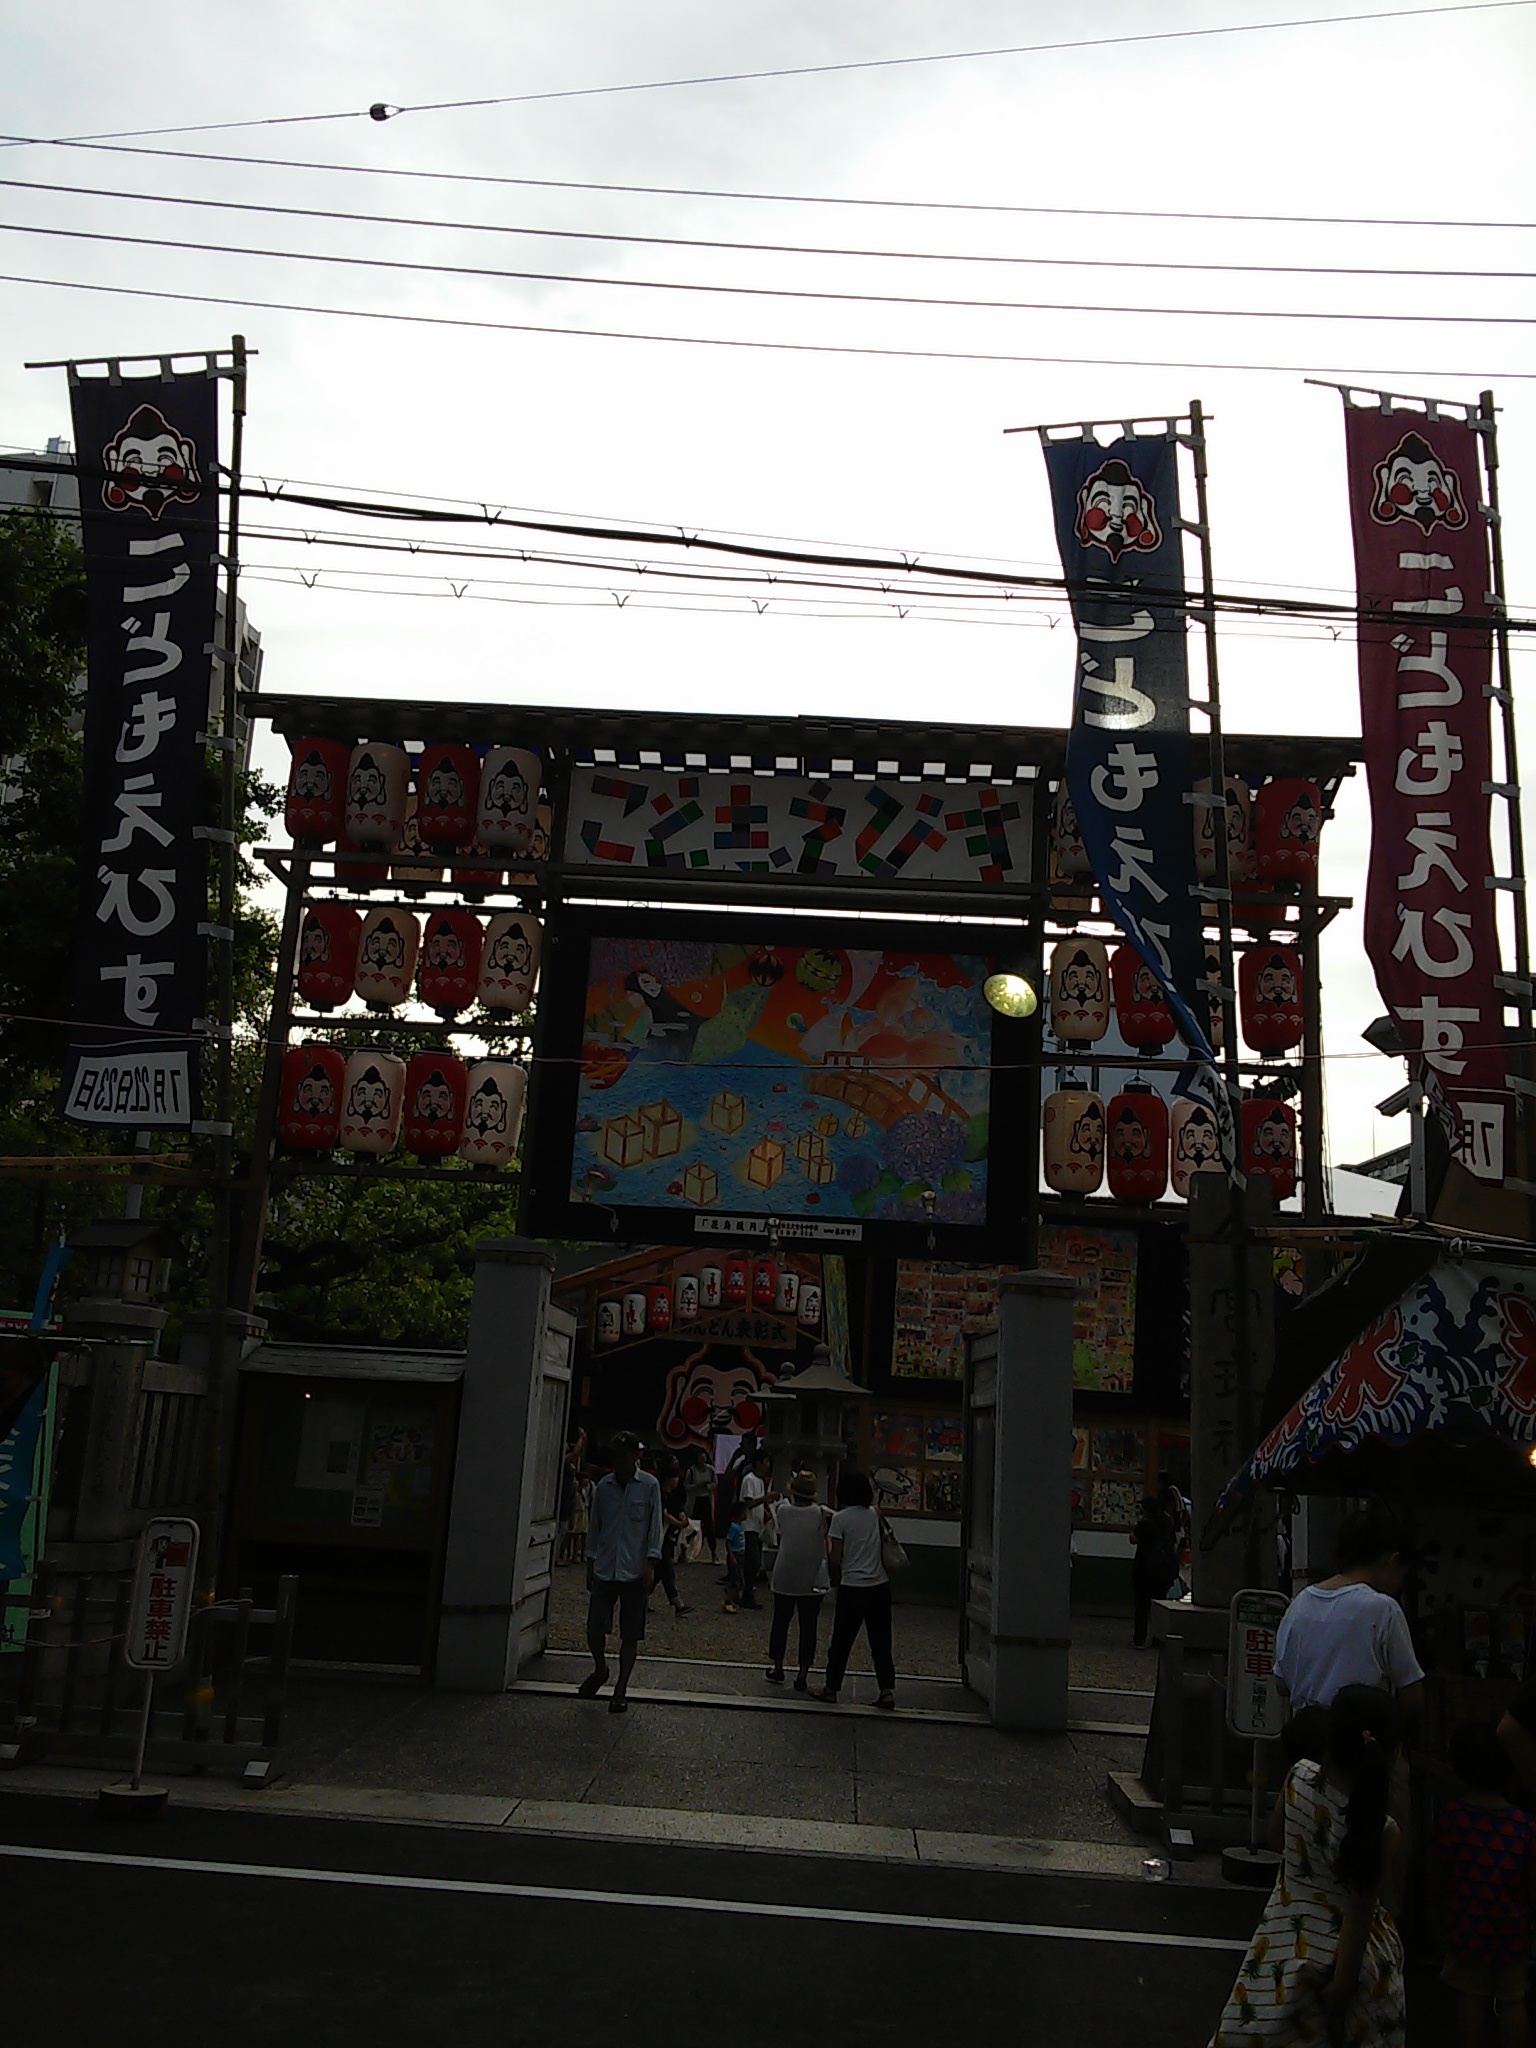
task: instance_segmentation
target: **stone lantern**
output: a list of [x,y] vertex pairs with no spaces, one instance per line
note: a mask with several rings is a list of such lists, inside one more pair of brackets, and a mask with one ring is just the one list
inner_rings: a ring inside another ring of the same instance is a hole
[[762,1396],[767,1410],[766,1447],[773,1458],[776,1488],[783,1492],[792,1471],[805,1468],[815,1472],[822,1497],[830,1506],[834,1501],[838,1474],[845,1464],[859,1464],[863,1439],[862,1408],[875,1397],[833,1361],[828,1345],[818,1343],[808,1366],[783,1378]]

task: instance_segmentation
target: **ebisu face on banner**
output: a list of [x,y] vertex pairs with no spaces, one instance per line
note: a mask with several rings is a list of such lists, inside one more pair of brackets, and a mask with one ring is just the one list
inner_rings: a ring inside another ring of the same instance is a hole
[[1490,577],[1488,521],[1481,503],[1478,432],[1464,421],[1345,404],[1346,448],[1361,619],[1358,636],[1363,745],[1371,800],[1372,832],[1365,914],[1365,944],[1378,985],[1463,1165],[1481,1180],[1500,1181],[1507,1171],[1511,1101],[1501,999],[1494,981],[1500,970],[1489,833],[1491,632],[1488,625]]
[[1196,989],[1206,967],[1190,805],[1189,688],[1176,440],[1169,433],[1122,437],[1106,447],[1090,437],[1043,441],[1059,547],[1078,636],[1077,673],[1066,757],[1066,777],[1082,838],[1107,907],[1157,979],[1189,1046],[1202,1060],[1214,1061],[1206,1027],[1207,1001]]
[[1030,1025],[996,1016],[981,993],[992,956],[939,949],[937,927],[825,924],[797,917],[751,920],[594,910],[569,916],[544,963],[539,1091],[525,1152],[526,1227],[540,1235],[601,1239],[612,1233],[656,1242],[783,1238],[827,1246],[964,1255],[989,1246],[1016,1250],[1035,1162],[1033,1144],[1019,1145],[1034,1042]]
[[65,1118],[77,1124],[135,1129],[188,1129],[198,1114],[197,1019],[206,987],[207,860],[205,843],[193,834],[202,821],[203,730],[207,722],[217,571],[217,381],[201,371],[148,378],[72,378],[72,415],[79,462],[88,613],[84,785],[74,1024],[58,1103]]

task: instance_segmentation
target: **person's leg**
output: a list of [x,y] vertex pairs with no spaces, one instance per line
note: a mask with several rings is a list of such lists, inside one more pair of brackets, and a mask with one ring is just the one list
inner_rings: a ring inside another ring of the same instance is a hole
[[831,1640],[828,1653],[822,1696],[831,1700],[837,1696],[846,1672],[847,1661],[863,1619],[860,1589],[840,1587],[837,1594]]
[[815,1594],[798,1598],[795,1604],[798,1611],[798,1689],[804,1690],[808,1675],[815,1662],[819,1622],[823,1596]]
[[610,1675],[606,1653],[606,1641],[613,1613],[614,1590],[607,1582],[595,1580],[590,1593],[586,1631],[588,1648],[593,1660],[593,1672],[578,1689],[584,1696],[591,1697]]
[[746,1548],[743,1563],[743,1607],[754,1607],[759,1604],[755,1597],[755,1588],[761,1575],[762,1553],[762,1537],[756,1532],[749,1530],[745,1532]]
[[1499,2000],[1497,2008],[1497,2034],[1498,2048],[1526,2048],[1528,2037],[1527,2009],[1524,1997],[1517,2000]]
[[1147,1644],[1152,1594],[1151,1588],[1138,1581],[1133,1581],[1133,1647],[1143,1647]]
[[892,1593],[889,1581],[868,1591],[865,1619],[866,1634],[880,1698],[885,1699],[894,1698],[895,1672],[892,1639]]
[[628,1687],[645,1631],[649,1589],[645,1578],[621,1584],[618,1589],[620,1642],[617,1680],[610,1703],[610,1711],[621,1712],[626,1709]]
[[784,1675],[784,1657],[788,1640],[790,1620],[797,1604],[794,1596],[775,1592],[773,1596],[773,1613],[770,1629],[768,1651],[770,1677],[781,1681]]

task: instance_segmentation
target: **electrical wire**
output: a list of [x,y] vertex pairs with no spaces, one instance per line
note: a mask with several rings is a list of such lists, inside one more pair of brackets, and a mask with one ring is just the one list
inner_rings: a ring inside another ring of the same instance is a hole
[[1488,231],[1536,231],[1536,221],[1467,220],[1441,217],[1325,216],[1077,206],[1067,207],[1010,203],[771,192],[742,189],[643,185],[606,181],[559,179],[257,156],[225,152],[159,149],[78,138],[48,138],[0,134],[0,145],[81,148],[99,153],[139,156],[174,162],[209,163],[499,187],[758,203],[1033,217],[1113,219],[1140,221]]
[[[185,303],[451,329],[697,347],[909,361],[989,363],[1003,365],[1095,367],[1340,377],[1347,369],[1337,363],[1245,363],[1191,359],[1107,358],[1089,356],[947,349],[923,349],[678,334],[633,330],[598,330],[545,323],[517,322],[324,305],[249,297],[0,273],[0,282],[41,288],[143,298],[168,303]],[[1536,371],[1413,367],[1360,370],[1353,381],[1372,389],[1376,379],[1534,381]]]
[[772,68],[733,73],[709,74],[398,106],[378,101],[368,108],[350,108],[321,113],[159,127],[48,140],[91,141],[232,130],[368,118],[379,122],[405,113],[462,111],[661,90],[884,70],[1016,56],[1067,53],[1312,28],[1507,10],[1536,4],[1536,0],[1468,0],[1466,4],[1241,23],[1034,44]]
[[140,248],[170,249],[190,253],[238,256],[424,275],[465,277],[503,282],[523,282],[824,303],[1041,313],[1072,313],[1107,317],[1294,320],[1404,325],[1536,327],[1536,316],[1431,312],[1390,313],[1293,308],[1238,308],[1119,305],[1085,302],[1028,302],[602,276],[578,273],[548,273],[355,254],[216,244],[171,237],[141,236],[47,225],[0,222],[0,232]]
[[[0,178],[0,189],[95,197],[149,204],[234,211],[331,222],[656,247],[738,253],[823,256],[842,259],[1220,274],[1531,282],[1536,274],[1528,270],[1451,269],[1333,265],[1244,263],[890,249],[649,235],[411,216],[380,215],[343,210]],[[922,300],[913,303],[954,303]]]

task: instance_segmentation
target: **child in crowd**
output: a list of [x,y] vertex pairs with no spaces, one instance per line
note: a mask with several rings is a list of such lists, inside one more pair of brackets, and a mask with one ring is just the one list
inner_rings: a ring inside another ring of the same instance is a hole
[[576,1482],[570,1536],[570,1554],[572,1562],[583,1562],[585,1558],[585,1546],[590,1517],[590,1512],[593,1483],[589,1477],[579,1477]]
[[1402,2048],[1404,2037],[1403,1947],[1381,1895],[1392,1887],[1402,1852],[1401,1833],[1386,1811],[1392,1770],[1400,1738],[1400,1712],[1389,1693],[1355,1684],[1341,1688],[1328,1710],[1327,1757],[1322,1764],[1304,1756],[1291,1769],[1271,1820],[1270,1845],[1283,1854],[1279,1872],[1210,2048],[1246,2048],[1253,2043],[1320,2044],[1343,2041],[1369,2048]]
[[726,1554],[726,1588],[722,1611],[731,1614],[738,1613],[744,1590],[744,1567],[746,1548],[746,1533],[739,1502],[732,1510],[725,1534]]
[[1434,1828],[1433,1851],[1447,1956],[1441,1980],[1457,1994],[1457,2038],[1460,2048],[1483,2048],[1490,2008],[1496,2010],[1499,2048],[1522,2048],[1527,2039],[1527,1958],[1531,1939],[1533,1887],[1536,1883],[1536,1821],[1508,1800],[1509,1761],[1492,1724],[1467,1723],[1454,1730],[1448,1754],[1462,1789],[1442,1806]]

